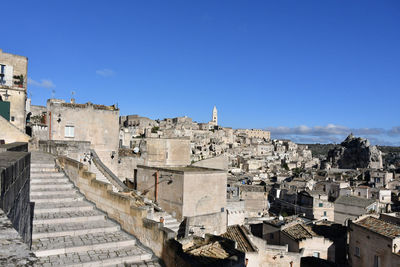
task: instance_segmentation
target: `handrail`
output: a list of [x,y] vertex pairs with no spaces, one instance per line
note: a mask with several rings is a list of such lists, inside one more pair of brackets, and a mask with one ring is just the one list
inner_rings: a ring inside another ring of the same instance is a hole
[[118,190],[125,192],[130,191],[130,189],[113,173],[100,159],[95,151],[96,150],[90,149],[91,157],[92,155],[92,160],[100,171],[112,184],[118,188]]

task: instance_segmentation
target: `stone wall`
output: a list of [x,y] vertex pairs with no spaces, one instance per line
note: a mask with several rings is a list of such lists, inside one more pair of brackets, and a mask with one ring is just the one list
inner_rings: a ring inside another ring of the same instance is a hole
[[50,141],[39,141],[39,150],[58,156],[65,156],[76,160],[80,160],[82,157],[84,153],[89,153],[90,147],[90,142],[86,141],[74,141],[56,140],[52,140]]
[[24,242],[31,246],[32,238],[32,227],[34,203],[30,202],[30,198],[29,194],[30,190],[30,153],[26,152],[19,152],[7,151],[0,154],[0,185],[1,189],[0,198],[0,207],[11,221],[13,226],[20,234]]
[[1,116],[0,117],[0,140],[4,140],[6,142],[4,143],[23,142],[28,142],[31,138],[31,137],[27,135],[14,125],[10,122],[5,119]]
[[194,163],[191,165],[195,166],[208,168],[224,170],[228,170],[228,157],[225,155],[221,155],[219,156],[207,159],[202,160]]
[[28,150],[28,144],[23,142],[16,142],[8,144],[0,145],[0,152],[12,151],[17,152],[27,152]]
[[95,174],[87,171],[87,167],[81,163],[63,156],[57,158],[57,162],[75,185],[79,188],[80,192],[84,194],[87,199],[95,203],[96,207],[105,212],[111,218],[117,221],[125,231],[134,235],[146,246],[153,250],[156,256],[161,257],[167,248],[165,247],[168,239],[175,237],[175,233],[168,229],[163,227],[161,223],[146,219],[149,209],[145,206],[136,205],[135,199],[128,193],[116,193],[112,191],[111,185],[96,180]]
[[227,228],[227,219],[226,212],[220,211],[220,212],[190,217],[186,217],[186,227],[188,228],[189,232],[194,234],[198,236],[202,236],[206,233],[210,233],[218,235],[225,233]]

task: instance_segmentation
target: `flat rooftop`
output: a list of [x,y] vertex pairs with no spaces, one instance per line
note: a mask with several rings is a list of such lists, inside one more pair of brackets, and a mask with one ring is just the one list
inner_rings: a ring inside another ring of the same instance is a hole
[[161,171],[179,173],[212,173],[219,172],[226,173],[226,171],[224,170],[201,167],[193,166],[191,165],[185,166],[169,167],[171,166],[156,167],[141,165],[137,165],[137,167],[141,168],[158,170]]

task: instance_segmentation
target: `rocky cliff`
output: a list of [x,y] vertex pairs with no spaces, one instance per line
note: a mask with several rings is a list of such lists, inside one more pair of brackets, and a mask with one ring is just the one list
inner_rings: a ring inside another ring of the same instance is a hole
[[380,150],[375,146],[371,146],[368,140],[360,137],[354,137],[351,133],[340,145],[332,149],[328,153],[327,162],[334,168],[350,169],[361,168],[383,168],[382,159],[382,154]]

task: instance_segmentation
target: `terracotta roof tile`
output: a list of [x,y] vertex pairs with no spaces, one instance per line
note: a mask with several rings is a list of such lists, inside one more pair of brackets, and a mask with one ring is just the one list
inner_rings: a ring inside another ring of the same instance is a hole
[[221,236],[232,240],[236,242],[237,244],[237,249],[242,251],[243,252],[255,252],[258,250],[257,249],[251,242],[248,238],[246,229],[244,227],[237,225],[233,225],[235,226],[231,226],[227,227],[227,232],[221,235]]
[[359,221],[353,223],[359,225],[373,232],[375,232],[379,234],[393,239],[394,238],[400,236],[400,226],[397,225],[371,216],[363,219]]
[[295,225],[288,227],[281,231],[283,232],[293,239],[298,241],[301,240],[308,238],[311,238],[315,236],[318,236],[309,226],[301,224],[295,224]]

